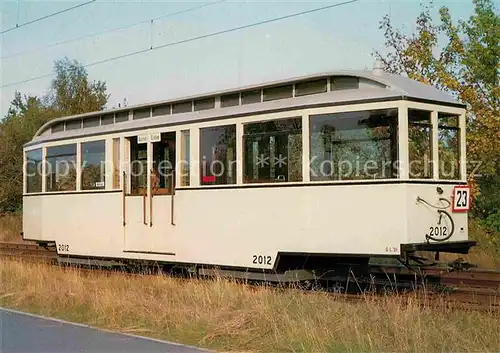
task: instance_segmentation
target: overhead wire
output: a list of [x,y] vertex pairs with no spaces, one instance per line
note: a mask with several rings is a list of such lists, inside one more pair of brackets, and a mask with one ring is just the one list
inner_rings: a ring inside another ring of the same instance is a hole
[[16,26],[10,28],[2,31],[1,30],[0,35],[7,33],[22,27],[41,21],[46,19],[75,9],[92,3],[96,1],[97,0],[90,0],[90,1],[67,8],[35,19],[21,24],[16,24]]
[[[350,4],[359,1],[357,0],[350,0],[342,2],[317,8],[270,19],[228,29],[177,41],[148,48],[139,50],[121,55],[86,64],[82,65],[85,68],[105,63],[112,61],[129,57],[144,53],[177,45],[195,41],[228,33],[242,30],[258,26],[283,20],[328,9]],[[40,76],[34,77],[20,81],[10,83],[0,86],[2,88],[25,83],[52,76],[55,74],[53,73],[49,73]]]
[[203,4],[203,5],[194,6],[183,10],[171,13],[166,14],[155,18],[118,27],[91,34],[57,42],[51,44],[38,47],[15,53],[3,56],[0,59],[6,59],[50,48],[86,39],[103,35],[109,33],[122,30],[149,23],[163,19],[171,17],[190,12],[214,5],[227,1],[228,0],[219,0],[212,2]]

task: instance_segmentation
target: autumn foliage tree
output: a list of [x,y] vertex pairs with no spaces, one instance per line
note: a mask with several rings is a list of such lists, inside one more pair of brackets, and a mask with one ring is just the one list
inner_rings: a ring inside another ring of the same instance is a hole
[[491,0],[474,0],[474,14],[467,20],[454,22],[448,8],[444,6],[439,9],[439,20],[435,23],[432,17],[432,6],[426,6],[416,20],[416,29],[414,33],[408,34],[393,26],[390,16],[386,15],[380,23],[380,29],[384,31],[385,49],[374,52],[375,57],[381,60],[388,72],[407,76],[446,91],[467,105],[467,145],[468,161],[478,162],[482,165],[475,175],[469,174],[471,184],[475,186],[474,215],[481,218],[490,228],[500,231],[500,144],[500,118],[499,113],[500,99],[500,17]]
[[31,140],[38,129],[45,123],[52,119],[67,115],[76,114],[103,109],[109,97],[106,93],[106,84],[100,81],[89,83],[86,70],[77,62],[65,59],[54,62],[55,77],[52,81],[49,93],[41,97],[26,95],[16,92],[7,114],[0,122],[0,213],[8,211],[14,211],[20,208],[22,204],[22,193],[23,181],[22,177],[23,163],[23,145]]

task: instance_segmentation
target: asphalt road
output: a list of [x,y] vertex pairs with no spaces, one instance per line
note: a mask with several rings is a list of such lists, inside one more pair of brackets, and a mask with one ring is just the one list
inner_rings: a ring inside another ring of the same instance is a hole
[[203,353],[208,351],[164,341],[156,340],[137,336],[106,331],[82,325],[23,313],[6,309],[0,308],[0,353],[7,353],[91,353],[139,353],[159,352],[166,353]]

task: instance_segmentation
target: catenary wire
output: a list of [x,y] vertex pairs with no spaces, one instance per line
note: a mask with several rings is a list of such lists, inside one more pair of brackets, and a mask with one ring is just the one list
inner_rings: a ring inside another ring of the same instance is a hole
[[206,3],[202,5],[195,6],[179,11],[167,14],[151,19],[119,27],[114,28],[99,32],[79,37],[53,43],[48,45],[42,46],[11,54],[3,56],[0,59],[6,59],[11,58],[22,55],[35,52],[41,50],[50,48],[74,42],[94,37],[101,36],[101,35],[130,28],[152,22],[182,14],[197,10],[214,5],[227,1],[225,0],[219,0],[210,3]]
[[[190,42],[220,35],[232,32],[250,28],[299,16],[332,8],[357,2],[359,0],[351,0],[317,8],[279,17],[250,24],[231,28],[226,30],[219,31],[174,42],[169,43],[149,48],[139,50],[125,54],[82,65],[85,68],[109,62],[120,59],[129,57],[148,52]],[[10,83],[0,86],[0,88],[3,88],[33,81],[44,78],[53,76],[55,73],[49,73],[40,76],[34,77],[20,81]]]
[[97,0],[91,0],[84,3],[76,5],[48,15],[23,23],[2,31],[1,30],[0,35],[7,33],[19,28],[38,22],[43,20],[69,11],[95,2]]

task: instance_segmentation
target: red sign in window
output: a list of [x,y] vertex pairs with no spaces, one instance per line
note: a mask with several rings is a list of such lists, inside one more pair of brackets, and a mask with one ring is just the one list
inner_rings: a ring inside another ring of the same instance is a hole
[[202,178],[202,182],[205,183],[211,183],[216,181],[216,180],[215,176],[203,176]]

